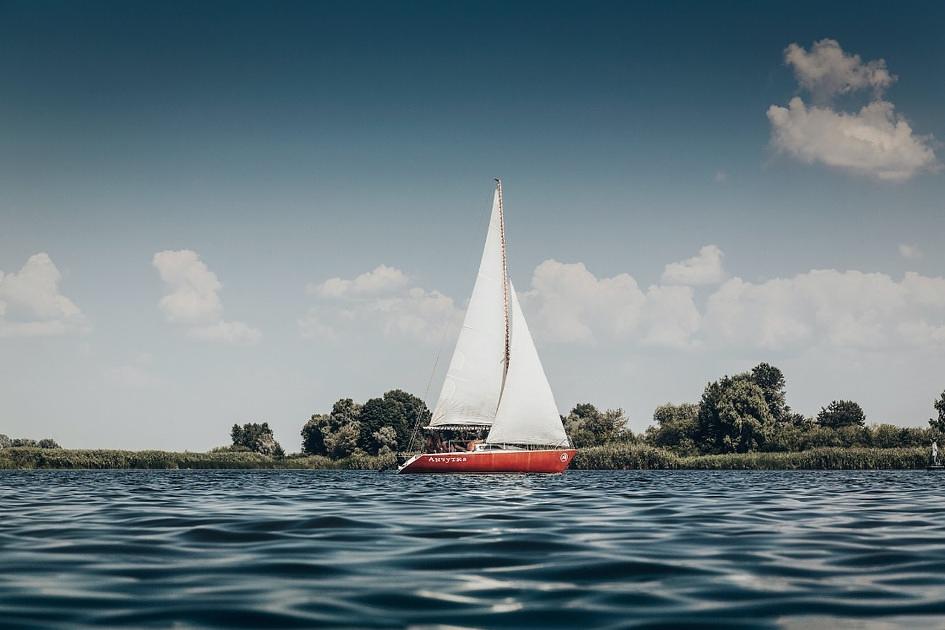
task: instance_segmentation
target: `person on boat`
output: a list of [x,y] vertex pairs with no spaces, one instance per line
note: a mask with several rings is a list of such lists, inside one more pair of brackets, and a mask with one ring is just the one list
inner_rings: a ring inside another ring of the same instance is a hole
[[467,451],[471,452],[475,451],[476,448],[482,441],[478,439],[474,438],[467,443],[466,448]]
[[937,441],[933,439],[931,448],[932,454],[932,462],[934,466],[939,466],[938,455],[938,448]]

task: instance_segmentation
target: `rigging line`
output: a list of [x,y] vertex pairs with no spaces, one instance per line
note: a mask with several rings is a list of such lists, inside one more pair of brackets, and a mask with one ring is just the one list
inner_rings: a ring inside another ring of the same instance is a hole
[[[432,369],[425,389],[423,399],[425,403],[429,399],[429,394],[442,351],[443,344],[445,340],[447,330],[450,328],[448,324],[443,327],[441,334]],[[412,451],[414,443],[419,433],[420,427],[422,423],[422,417],[418,416],[413,429],[408,445],[408,451]],[[432,418],[432,409],[431,411],[431,420]]]

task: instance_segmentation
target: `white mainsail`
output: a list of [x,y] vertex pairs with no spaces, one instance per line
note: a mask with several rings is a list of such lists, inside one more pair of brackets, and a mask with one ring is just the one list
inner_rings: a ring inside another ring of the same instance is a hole
[[486,442],[492,444],[541,445],[568,446],[569,441],[561,421],[556,403],[513,287],[510,287],[511,299],[511,342],[509,366],[500,403]]
[[491,217],[478,274],[460,332],[440,395],[433,412],[429,427],[466,426],[490,426],[494,419],[502,391],[506,366],[506,274],[503,250],[503,224],[500,189],[496,188]]

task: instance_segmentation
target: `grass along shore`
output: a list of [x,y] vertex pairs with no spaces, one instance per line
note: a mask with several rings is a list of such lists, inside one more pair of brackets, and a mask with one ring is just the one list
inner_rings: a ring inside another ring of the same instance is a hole
[[210,453],[161,451],[153,450],[137,451],[102,449],[91,449],[87,450],[14,447],[0,450],[0,469],[335,469],[378,470],[394,466],[396,462],[394,455],[378,456],[353,456],[335,460],[320,456],[274,458],[250,452],[216,452]]
[[[764,452],[690,456],[679,456],[667,450],[639,444],[617,444],[580,449],[571,467],[576,470],[857,470],[884,469],[922,469],[928,464],[929,454],[926,448],[820,448],[797,452]],[[110,450],[106,449],[83,450],[15,447],[0,449],[0,469],[295,469],[382,470],[395,468],[396,458],[391,454],[377,456],[355,455],[340,459],[331,459],[320,456],[291,456],[283,458],[272,458],[250,452],[218,452],[212,453]]]

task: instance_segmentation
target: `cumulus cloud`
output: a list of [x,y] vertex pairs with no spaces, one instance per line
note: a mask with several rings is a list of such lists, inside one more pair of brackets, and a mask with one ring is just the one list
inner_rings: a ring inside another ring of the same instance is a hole
[[353,279],[331,278],[319,284],[310,284],[307,288],[308,293],[322,297],[339,298],[357,296],[368,296],[394,292],[407,286],[409,280],[407,275],[398,269],[381,264],[373,270],[359,275]]
[[194,251],[190,250],[160,251],[154,255],[152,262],[170,292],[161,299],[159,305],[167,320],[174,323],[198,323],[218,320],[222,313],[222,306],[218,293],[223,288],[215,273],[210,270]]
[[692,289],[687,286],[651,286],[644,292],[633,277],[624,273],[608,278],[598,278],[581,263],[564,263],[547,259],[535,269],[529,290],[523,296],[524,308],[539,339],[550,342],[594,342],[610,339],[631,339],[646,345],[684,347],[691,344],[692,335],[699,327],[700,317],[693,301]]
[[527,314],[539,340],[560,343],[624,342],[663,347],[688,348],[698,347],[777,350],[793,350],[816,346],[876,350],[910,347],[942,347],[945,342],[945,278],[924,276],[910,271],[897,280],[886,274],[855,271],[817,270],[755,283],[736,277],[724,281],[698,306],[690,286],[665,282],[642,289],[629,273],[599,278],[580,263],[565,264],[549,259],[535,269],[530,289],[523,297]]
[[222,303],[219,296],[222,286],[215,273],[209,269],[196,252],[189,250],[167,250],[154,254],[152,261],[167,289],[167,293],[158,304],[168,322],[189,326],[188,334],[197,339],[241,345],[256,344],[262,335],[259,331],[242,322],[224,320]]
[[899,244],[898,249],[899,252],[902,257],[908,259],[916,259],[921,258],[923,254],[921,250],[917,245],[909,244]]
[[719,247],[710,244],[702,247],[697,255],[683,261],[667,264],[664,269],[661,280],[665,284],[699,286],[704,285],[717,284],[725,279],[725,275],[722,265],[723,252]]
[[88,327],[81,311],[72,301],[60,292],[61,274],[47,253],[37,253],[29,258],[18,272],[4,273],[0,270],[0,337],[48,336],[87,331]]
[[744,346],[775,350],[814,345],[868,349],[882,349],[905,344],[921,346],[941,344],[945,328],[945,278],[927,277],[909,271],[899,282],[886,274],[855,271],[814,270],[788,278],[777,278],[759,283],[751,283],[736,277],[727,281],[708,299],[703,325],[704,334],[713,344]]
[[[845,53],[835,40],[816,41],[809,52],[793,42],[785,51],[785,60],[793,69],[800,86],[811,94],[817,104],[809,106],[799,97],[792,98],[786,107],[772,105],[766,110],[772,132],[771,141],[774,148],[804,163],[823,165],[883,181],[903,182],[920,173],[939,170],[931,136],[916,135],[907,121],[882,94],[897,78],[888,71],[883,59],[863,63],[859,56]],[[851,93],[870,88],[873,99],[855,112],[838,111],[830,102],[837,95]]]
[[[583,264],[546,260],[536,267],[527,288],[520,293],[521,303],[538,342],[545,344],[618,344],[681,349],[799,351],[814,348],[883,351],[894,349],[945,349],[945,279],[908,272],[898,279],[882,273],[825,269],[754,282],[737,277],[725,279],[719,263],[725,254],[716,246],[706,246],[692,259],[668,265],[661,283],[643,287],[628,273],[598,277]],[[374,331],[389,337],[439,343],[445,331],[457,328],[463,313],[451,298],[437,291],[408,286],[384,295],[352,295],[320,297],[298,324],[302,337],[324,340]],[[720,282],[698,303],[692,285],[709,281]]]
[[828,99],[838,94],[842,94],[862,89],[871,89],[878,97],[898,78],[889,72],[885,60],[879,59],[864,63],[859,55],[845,53],[835,39],[824,39],[813,43],[810,52],[793,42],[784,50],[785,62],[792,68],[800,86],[819,98]]
[[321,283],[308,285],[307,291],[319,299],[298,322],[300,333],[304,338],[330,340],[344,333],[362,334],[365,330],[376,330],[389,337],[414,339],[422,342],[437,343],[446,329],[458,326],[463,314],[451,298],[441,293],[410,285],[408,276],[397,268],[381,265],[352,279],[332,278]]
[[800,161],[810,164],[819,163],[855,174],[869,176],[882,181],[903,182],[921,172],[937,169],[936,157],[931,145],[931,138],[914,134],[910,125],[895,112],[893,104],[885,101],[875,101],[865,106],[857,113],[838,112],[828,107],[807,106],[800,97],[793,97],[786,108],[774,105],[769,108],[767,115],[772,127],[772,141],[775,147]]

